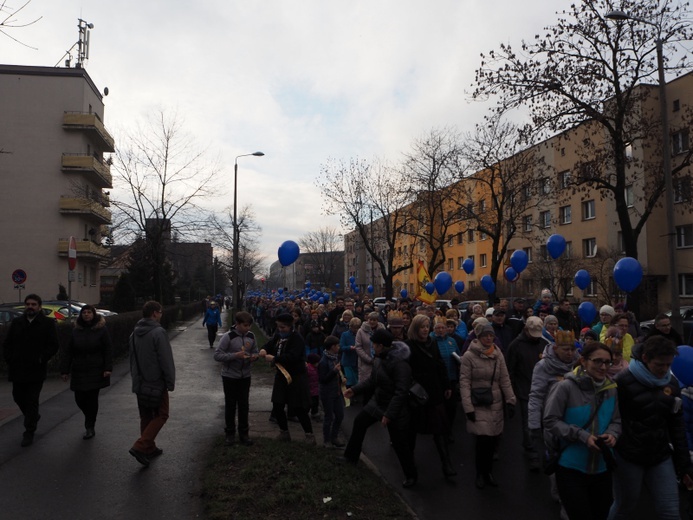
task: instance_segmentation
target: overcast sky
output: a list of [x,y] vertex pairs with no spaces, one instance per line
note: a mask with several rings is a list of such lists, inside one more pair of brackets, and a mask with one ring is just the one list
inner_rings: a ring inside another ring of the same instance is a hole
[[[195,2],[175,0],[34,0],[16,17],[21,23],[42,17],[36,24],[10,33],[37,51],[0,36],[0,63],[47,66],[62,65],[63,54],[78,40],[77,21],[81,17],[92,24],[90,58],[85,67],[99,89],[107,88],[105,123],[116,139],[158,107],[177,111],[187,130],[225,166],[216,183],[223,196],[207,201],[211,209],[231,205],[234,157],[259,150],[267,156],[239,158],[239,207],[251,202],[262,230],[262,249],[269,263],[277,260],[276,249],[285,240],[298,240],[302,235],[327,224],[339,228],[337,217],[324,217],[315,180],[327,158],[376,157],[396,162],[412,141],[433,129],[451,125],[465,132],[479,122],[488,106],[468,99],[480,55],[504,42],[517,45],[556,20],[555,11],[567,7],[571,1],[511,0],[293,0],[199,0]],[[17,7],[26,0],[11,0],[8,4]]]

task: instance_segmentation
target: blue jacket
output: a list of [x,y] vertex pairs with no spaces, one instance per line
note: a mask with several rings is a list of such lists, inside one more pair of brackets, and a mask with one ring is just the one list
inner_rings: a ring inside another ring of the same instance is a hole
[[340,336],[340,347],[341,363],[343,367],[358,367],[358,357],[356,351],[350,347],[355,346],[356,335],[351,332],[351,330],[347,330]]
[[446,367],[449,381],[457,381],[459,378],[459,365],[453,356],[453,352],[460,356],[460,350],[455,340],[449,336],[439,337],[432,333],[432,338],[436,341],[441,357]]
[[203,325],[217,325],[218,327],[222,327],[220,312],[218,306],[214,307],[209,307],[206,311],[203,320]]

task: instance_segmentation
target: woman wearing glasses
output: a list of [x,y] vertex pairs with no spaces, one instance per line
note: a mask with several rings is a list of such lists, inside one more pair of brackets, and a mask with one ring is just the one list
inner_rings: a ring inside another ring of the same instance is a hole
[[602,343],[594,342],[583,347],[580,364],[553,388],[546,401],[544,412],[544,434],[547,444],[555,446],[559,454],[556,481],[561,501],[569,518],[574,520],[583,519],[602,520],[607,518],[612,501],[612,492],[613,448],[621,431],[621,423],[617,401],[616,384],[607,377],[607,372],[613,361],[611,349]]

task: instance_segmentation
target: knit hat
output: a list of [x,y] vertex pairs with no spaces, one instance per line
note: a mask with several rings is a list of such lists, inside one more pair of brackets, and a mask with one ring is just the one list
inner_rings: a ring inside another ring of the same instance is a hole
[[543,331],[543,323],[540,317],[532,316],[527,319],[525,327],[527,332],[531,337],[538,338],[542,337]]
[[474,320],[473,325],[474,332],[477,337],[478,337],[484,326],[491,326],[490,322],[485,318],[478,318]]
[[382,345],[386,349],[391,347],[394,338],[393,338],[392,334],[384,329],[378,329],[371,335],[371,343],[376,344]]
[[608,305],[604,305],[600,308],[599,313],[602,314],[608,314],[613,317],[615,314],[615,310],[612,306]]
[[495,310],[493,307],[489,307],[486,311],[485,314],[486,317],[491,316],[492,316]]
[[477,335],[477,337],[480,337],[486,334],[491,334],[495,336],[495,332],[492,325],[488,324],[489,325],[484,325],[480,327],[480,331]]

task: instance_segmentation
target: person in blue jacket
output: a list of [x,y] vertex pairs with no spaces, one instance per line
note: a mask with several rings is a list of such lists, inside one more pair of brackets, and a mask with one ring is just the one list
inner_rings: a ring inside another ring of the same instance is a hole
[[448,421],[446,435],[446,441],[453,444],[452,426],[453,426],[460,400],[459,378],[460,350],[456,341],[447,334],[447,326],[446,319],[442,317],[435,317],[434,326],[432,335],[437,344],[442,359],[445,365],[452,392],[451,398],[444,401],[445,411]]
[[216,301],[212,300],[210,302],[203,319],[202,325],[207,327],[208,333],[209,348],[213,348],[214,343],[218,329],[222,326],[221,314]]

